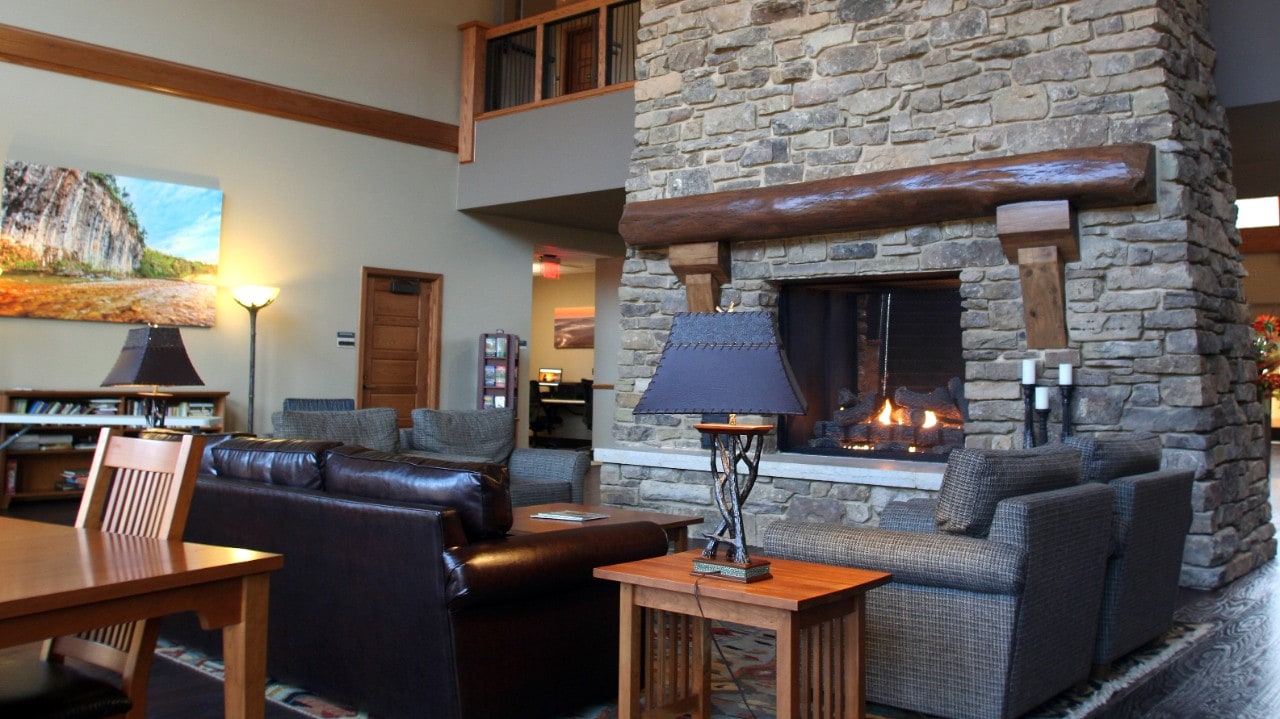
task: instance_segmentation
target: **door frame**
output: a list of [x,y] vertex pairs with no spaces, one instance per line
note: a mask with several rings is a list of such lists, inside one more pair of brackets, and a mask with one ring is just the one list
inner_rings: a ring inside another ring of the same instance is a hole
[[358,382],[357,403],[362,409],[367,373],[365,344],[372,306],[368,300],[371,279],[376,278],[410,278],[420,281],[420,291],[427,297],[426,320],[427,324],[425,342],[427,356],[416,379],[416,386],[420,389],[425,382],[426,387],[424,407],[438,408],[440,399],[441,353],[443,289],[444,275],[436,273],[427,273],[366,266],[361,269],[360,323],[358,349],[357,378]]

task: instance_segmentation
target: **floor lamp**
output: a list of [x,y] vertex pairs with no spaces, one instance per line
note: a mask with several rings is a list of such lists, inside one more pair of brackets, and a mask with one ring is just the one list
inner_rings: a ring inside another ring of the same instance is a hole
[[250,324],[248,403],[248,434],[254,434],[254,402],[255,398],[256,322],[257,314],[259,310],[271,304],[278,296],[280,291],[279,287],[253,286],[244,286],[234,289],[233,294],[234,300],[249,312]]
[[[703,535],[708,540],[700,558],[693,560],[693,573],[741,582],[751,582],[770,578],[769,562],[749,556],[745,536],[742,508],[756,480],[763,441],[774,426],[767,424],[738,424],[736,414],[793,415],[806,413],[806,405],[780,343],[773,314],[764,312],[677,313],[652,379],[632,412],[636,414],[729,414],[728,423],[700,423],[693,426],[711,440],[712,497],[723,518],[714,531]],[[727,544],[724,557],[717,556],[720,544]]]

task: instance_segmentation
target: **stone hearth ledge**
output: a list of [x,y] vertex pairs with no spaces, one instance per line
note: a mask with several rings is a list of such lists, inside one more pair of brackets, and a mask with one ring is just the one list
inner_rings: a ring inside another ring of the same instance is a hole
[[[940,487],[945,463],[853,458],[787,453],[762,454],[758,475],[764,477],[937,491]],[[599,463],[710,472],[709,449],[595,448],[592,458]]]

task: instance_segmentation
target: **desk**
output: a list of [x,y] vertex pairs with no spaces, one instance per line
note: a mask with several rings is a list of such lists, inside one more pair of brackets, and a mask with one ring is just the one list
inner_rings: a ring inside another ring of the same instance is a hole
[[537,400],[544,404],[559,406],[585,406],[586,402],[584,399],[571,399],[547,397],[543,397]]
[[[594,569],[594,576],[620,583],[619,719],[638,719],[643,716],[668,717],[687,711],[702,719],[710,716],[710,690],[709,621],[714,619],[770,629],[776,632],[777,719],[812,717],[859,719],[865,716],[864,605],[866,591],[892,580],[889,573],[771,558],[772,579],[746,584],[690,575],[693,559],[702,555],[699,549]],[[645,694],[645,712],[641,712],[641,694]]]
[[283,567],[283,556],[269,553],[128,536],[0,517],[0,634],[0,646],[13,646],[94,628],[195,610],[206,628],[222,628],[225,669],[225,716],[234,719],[259,719],[264,716],[267,613],[269,573]]

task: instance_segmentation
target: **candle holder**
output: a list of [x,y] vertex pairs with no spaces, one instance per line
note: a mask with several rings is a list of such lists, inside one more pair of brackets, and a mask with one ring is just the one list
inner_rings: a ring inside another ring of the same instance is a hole
[[1028,449],[1036,446],[1033,421],[1034,398],[1035,384],[1023,384],[1024,418],[1023,446]]
[[1047,432],[1047,424],[1051,409],[1035,409],[1037,428],[1037,438],[1038,436],[1037,446],[1048,443]]
[[1061,439],[1065,440],[1073,435],[1072,420],[1072,401],[1074,385],[1060,385],[1060,393],[1062,406]]

